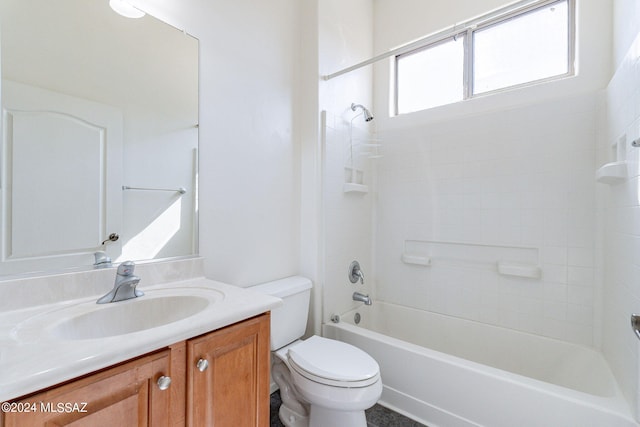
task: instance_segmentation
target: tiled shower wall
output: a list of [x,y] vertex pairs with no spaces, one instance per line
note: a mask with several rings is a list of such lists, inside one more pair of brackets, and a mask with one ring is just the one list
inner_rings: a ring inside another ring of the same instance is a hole
[[[319,84],[319,109],[322,113],[319,165],[321,169],[321,221],[319,235],[319,274],[315,284],[313,297],[316,314],[316,332],[320,331],[320,323],[329,321],[331,314],[347,311],[355,304],[351,297],[354,291],[371,292],[374,282],[372,255],[372,193],[345,193],[343,188],[346,178],[345,166],[351,165],[349,145],[351,120],[354,119],[354,136],[360,140],[374,128],[376,121],[366,124],[359,113],[349,109],[352,103],[361,104],[371,109],[371,92],[372,72],[369,66],[329,80],[321,80]],[[373,0],[323,0],[318,2],[319,52],[319,68],[321,74],[329,74],[372,56]],[[359,260],[365,275],[365,285],[351,284],[347,277],[348,266],[354,260]],[[362,178],[368,186],[373,176],[367,168],[371,165],[363,157],[354,159],[356,167],[364,171]]]
[[[372,295],[374,279],[372,257],[373,240],[372,233],[373,186],[374,182],[372,163],[369,153],[376,148],[366,146],[371,142],[373,124],[366,124],[360,115],[348,110],[338,117],[328,112],[323,112],[323,193],[325,236],[325,262],[327,267],[325,273],[324,322],[328,321],[331,314],[349,311],[359,304],[351,300],[354,291]],[[349,264],[356,259],[360,264],[365,277],[365,284],[349,282],[347,275]],[[356,179],[363,187],[358,188],[368,191],[345,192],[344,184],[351,180],[350,167],[356,168],[358,172]]]
[[[589,94],[474,115],[417,127],[380,131],[384,156],[378,162],[378,184],[376,262],[378,276],[377,299],[588,345],[596,344],[599,310],[593,306],[599,291],[594,278],[595,194],[594,181],[596,134],[597,96]],[[523,251],[529,255],[527,263],[541,266],[541,278],[526,278],[497,274],[496,264]],[[433,258],[430,267],[402,263],[401,254],[406,250]]]
[[[603,266],[603,351],[623,391],[637,415],[639,402],[638,377],[639,342],[631,330],[629,320],[630,314],[640,312],[640,149],[631,146],[631,142],[640,137],[640,35],[628,51],[607,88],[605,105],[603,109],[606,123],[606,131],[599,142],[598,165],[617,160],[626,161],[628,177],[615,184],[598,186],[598,202],[604,218],[603,248],[602,252]],[[616,144],[620,145],[620,154],[615,159]]]

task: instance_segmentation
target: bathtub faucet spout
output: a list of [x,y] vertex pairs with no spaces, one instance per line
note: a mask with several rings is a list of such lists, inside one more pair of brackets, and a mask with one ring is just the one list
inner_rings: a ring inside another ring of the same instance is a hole
[[372,301],[369,295],[365,295],[361,293],[357,292],[354,292],[352,297],[354,301],[357,301],[364,302],[365,305],[372,305]]

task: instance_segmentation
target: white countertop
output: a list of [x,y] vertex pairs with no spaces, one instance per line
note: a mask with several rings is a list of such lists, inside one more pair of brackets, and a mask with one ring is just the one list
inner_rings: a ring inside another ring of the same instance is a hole
[[84,311],[92,310],[99,295],[0,312],[0,402],[16,398],[153,351],[268,311],[282,304],[280,299],[201,277],[168,283],[156,286],[138,287],[145,292],[145,296],[130,300],[102,305],[107,306],[115,304],[134,304],[139,300],[169,293],[175,294],[181,290],[190,295],[202,294],[212,296],[212,302],[201,311],[187,318],[162,326],[122,335],[102,337],[93,339],[68,339],[57,337],[48,332],[48,323],[60,315],[76,315]]

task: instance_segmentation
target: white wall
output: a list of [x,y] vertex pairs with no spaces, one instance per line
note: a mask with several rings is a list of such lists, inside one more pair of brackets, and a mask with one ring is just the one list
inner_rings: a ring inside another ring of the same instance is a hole
[[301,142],[300,171],[301,199],[300,204],[300,274],[311,279],[314,284],[307,329],[310,334],[320,332],[322,305],[323,246],[322,235],[322,148],[320,141],[319,84],[318,74],[319,64],[319,0],[307,0],[300,5],[301,11],[298,22],[301,55],[297,65],[298,91],[297,95],[299,118],[297,122]]
[[[380,117],[378,128],[385,152],[379,166],[378,235],[377,239],[378,297],[394,302],[589,345],[599,345],[600,289],[596,277],[595,250],[595,190],[594,181],[598,92],[609,79],[611,2],[577,1],[578,22],[578,76],[561,81],[490,95],[464,102],[395,117]],[[396,29],[408,38],[418,38],[509,2],[434,1],[430,2],[376,0],[376,52],[380,52],[408,41],[397,36]],[[494,262],[513,255],[520,247],[529,248],[543,269],[541,279],[516,278],[497,275]],[[410,239],[443,242],[420,250],[433,251],[448,259],[424,269],[399,262],[405,240]],[[375,102],[377,112],[389,111],[389,61],[375,67]],[[415,16],[429,16],[423,22]]]
[[628,178],[615,185],[608,186],[600,184],[598,188],[598,202],[602,220],[602,262],[604,291],[603,351],[624,393],[638,418],[639,397],[638,376],[640,372],[638,364],[640,353],[637,340],[629,325],[630,314],[640,312],[640,236],[640,155],[637,148],[631,147],[630,142],[640,137],[640,65],[638,61],[640,54],[640,22],[638,15],[640,8],[635,0],[615,0],[614,45],[616,71],[607,88],[603,111],[603,116],[606,126],[599,141],[598,160],[599,165],[616,160],[614,155],[615,145],[620,142],[622,156],[618,160],[627,160]]
[[623,61],[627,56],[628,52],[632,46],[640,29],[640,5],[637,1],[623,0],[614,0],[613,17],[613,70],[617,70],[621,66]]
[[455,24],[486,13],[512,2],[505,0],[431,0],[427,2],[423,0],[374,0],[375,10],[375,32],[374,36],[376,53],[381,53],[385,51],[405,44],[409,42],[450,27]]
[[200,254],[205,257],[205,272],[208,277],[243,286],[299,273],[299,149],[294,127],[297,117],[295,106],[295,66],[299,52],[297,32],[298,4],[295,0],[213,2],[165,0],[161,1],[137,0],[135,4],[196,37],[200,42],[200,192]]

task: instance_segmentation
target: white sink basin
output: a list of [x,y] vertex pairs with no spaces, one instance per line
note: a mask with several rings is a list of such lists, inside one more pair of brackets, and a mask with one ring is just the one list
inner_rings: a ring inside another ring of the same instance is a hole
[[177,295],[175,296],[166,296],[148,299],[141,297],[131,300],[108,304],[91,311],[72,317],[57,324],[50,330],[51,335],[64,339],[76,340],[101,338],[132,333],[165,325],[191,317],[208,307],[210,301],[204,297],[189,295]]
[[224,299],[224,293],[202,288],[173,288],[146,292],[144,296],[128,300],[105,304],[96,304],[95,299],[57,309],[32,317],[18,325],[12,332],[13,338],[23,342],[35,341],[44,337],[66,340],[85,340],[106,338],[135,333],[183,321],[199,314],[213,304]]

